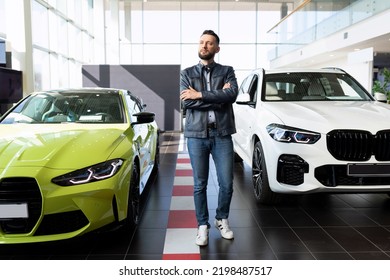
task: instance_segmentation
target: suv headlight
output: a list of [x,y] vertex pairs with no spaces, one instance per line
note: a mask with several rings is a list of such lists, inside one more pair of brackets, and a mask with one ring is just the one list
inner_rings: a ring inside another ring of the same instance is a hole
[[119,170],[123,163],[123,159],[114,159],[85,168],[74,171],[57,177],[52,179],[52,182],[61,186],[70,186],[88,183],[92,182],[106,179],[111,177],[115,175]]
[[290,143],[309,144],[313,144],[317,142],[321,137],[320,133],[314,132],[286,126],[278,124],[269,124],[266,129],[269,135],[275,140],[279,142]]

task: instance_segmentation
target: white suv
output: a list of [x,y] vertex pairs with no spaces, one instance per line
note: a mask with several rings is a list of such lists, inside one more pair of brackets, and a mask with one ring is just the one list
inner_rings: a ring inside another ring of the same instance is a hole
[[243,81],[234,107],[237,133],[233,135],[235,153],[252,168],[252,178],[255,197],[262,203],[273,203],[277,201],[279,193],[342,192],[381,192],[390,193],[390,105],[378,101],[370,94],[352,77],[342,69],[311,69],[278,70],[269,71],[262,69],[255,70]]

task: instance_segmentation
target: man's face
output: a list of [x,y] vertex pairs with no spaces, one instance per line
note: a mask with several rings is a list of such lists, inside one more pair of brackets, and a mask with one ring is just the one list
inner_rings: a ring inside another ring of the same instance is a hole
[[211,35],[205,34],[200,37],[198,54],[200,59],[205,60],[210,60],[214,58],[215,54],[219,52],[220,49],[216,41],[215,37]]

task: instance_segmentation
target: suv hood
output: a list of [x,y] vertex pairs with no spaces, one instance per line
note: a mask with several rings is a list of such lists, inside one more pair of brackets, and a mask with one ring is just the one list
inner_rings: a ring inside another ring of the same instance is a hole
[[286,102],[264,103],[264,107],[281,120],[282,123],[288,126],[309,130],[325,134],[334,129],[354,129],[369,130],[373,135],[379,130],[390,129],[389,121],[390,117],[390,105],[378,102],[356,101],[351,102],[347,101],[304,101],[300,102]]
[[20,124],[12,125],[0,125],[0,169],[11,167],[45,167],[59,169],[77,169],[94,164],[105,161],[124,137],[124,127],[105,127],[93,125],[75,125],[71,124],[53,125],[49,124],[42,125]]

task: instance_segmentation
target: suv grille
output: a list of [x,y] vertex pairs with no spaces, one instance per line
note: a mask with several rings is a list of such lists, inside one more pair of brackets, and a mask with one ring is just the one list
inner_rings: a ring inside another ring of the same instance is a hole
[[4,233],[14,234],[19,233],[26,233],[30,232],[36,224],[41,214],[42,204],[42,197],[37,183],[34,178],[19,177],[14,178],[5,178],[0,181],[0,203],[27,203],[29,216],[27,219],[12,219],[0,220],[0,227]]
[[351,161],[367,161],[374,155],[377,161],[386,161],[390,160],[390,130],[383,130],[374,135],[367,131],[357,130],[335,130],[327,133],[327,147],[329,152],[338,160]]

